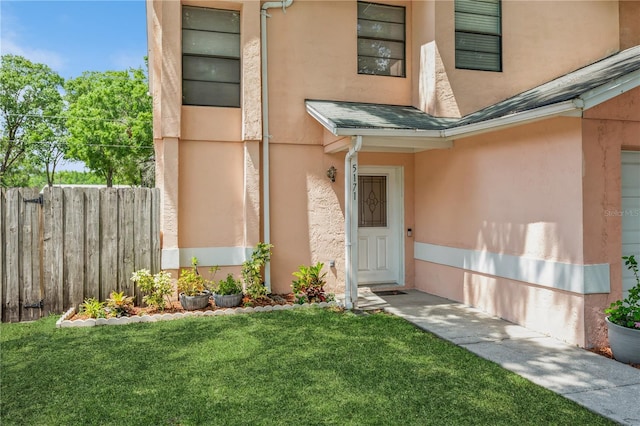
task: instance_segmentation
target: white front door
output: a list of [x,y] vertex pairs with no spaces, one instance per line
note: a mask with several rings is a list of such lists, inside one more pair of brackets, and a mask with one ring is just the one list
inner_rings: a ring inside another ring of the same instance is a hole
[[380,283],[391,284],[404,284],[403,215],[402,169],[398,167],[384,167],[364,166],[360,168],[358,179],[358,284],[363,285]]

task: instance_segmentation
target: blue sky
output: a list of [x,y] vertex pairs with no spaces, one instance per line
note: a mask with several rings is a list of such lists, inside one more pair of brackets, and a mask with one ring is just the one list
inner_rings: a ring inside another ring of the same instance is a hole
[[[0,0],[0,53],[21,55],[32,61],[46,64],[66,79],[77,77],[85,71],[123,70],[132,67],[144,67],[144,57],[147,53],[146,20],[145,0],[92,1],[58,1]],[[84,170],[84,163],[66,162],[60,165],[59,170]]]
[[121,70],[145,65],[143,59],[147,52],[145,0],[95,1],[90,0],[78,1],[56,1],[0,0],[0,50],[2,54],[11,53],[23,56],[33,61],[46,64],[59,73],[65,79],[79,76],[84,71]]

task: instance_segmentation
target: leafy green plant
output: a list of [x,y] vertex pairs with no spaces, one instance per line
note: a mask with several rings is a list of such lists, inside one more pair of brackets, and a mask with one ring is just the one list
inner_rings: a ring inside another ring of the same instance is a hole
[[91,318],[106,318],[107,314],[105,307],[105,303],[98,300],[94,298],[87,298],[80,306],[80,313],[86,314]]
[[624,256],[625,265],[634,274],[637,284],[629,290],[629,294],[627,298],[613,302],[605,312],[608,315],[611,322],[624,327],[635,329],[640,329],[640,276],[637,262],[633,254],[630,256]]
[[177,283],[178,292],[183,293],[187,296],[195,296],[203,293],[207,287],[208,281],[203,276],[199,274],[197,267],[198,261],[197,257],[192,257],[192,268],[182,270]]
[[273,245],[260,242],[253,251],[251,258],[243,263],[241,273],[243,279],[246,287],[246,291],[253,299],[258,299],[266,296],[267,290],[262,279],[262,270],[266,263],[270,260],[271,252]]
[[292,282],[292,290],[295,295],[297,303],[314,302],[323,302],[327,300],[327,296],[324,289],[326,272],[322,273],[324,265],[321,261],[315,265],[311,266],[300,265],[298,271],[294,272],[293,274],[297,279]]
[[171,303],[169,297],[172,291],[171,276],[167,271],[161,271],[154,275],[152,275],[148,269],[141,269],[132,274],[131,280],[136,283],[141,292],[146,293],[142,301],[149,306],[160,310],[164,310],[166,304],[165,302]]
[[109,315],[113,315],[117,317],[125,316],[129,316],[133,310],[134,302],[134,297],[130,296],[125,296],[124,291],[122,292],[112,292],[107,300],[106,305],[106,310]]
[[234,278],[233,274],[228,274],[225,280],[220,280],[214,288],[214,292],[219,295],[231,295],[235,294],[242,293],[242,288],[241,281]]

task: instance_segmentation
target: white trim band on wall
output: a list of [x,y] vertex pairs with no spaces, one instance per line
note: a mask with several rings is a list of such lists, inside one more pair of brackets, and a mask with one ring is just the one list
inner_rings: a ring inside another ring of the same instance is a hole
[[240,266],[245,260],[249,259],[254,248],[248,247],[206,247],[204,248],[170,248],[162,250],[162,254],[161,265],[162,269],[178,269],[181,267],[187,267],[191,266],[191,257],[197,257],[200,265],[207,266],[219,265],[220,266]]
[[459,268],[475,272],[571,292],[581,294],[610,293],[610,285],[609,264],[580,265],[518,256],[429,244],[416,242],[414,246],[414,259]]

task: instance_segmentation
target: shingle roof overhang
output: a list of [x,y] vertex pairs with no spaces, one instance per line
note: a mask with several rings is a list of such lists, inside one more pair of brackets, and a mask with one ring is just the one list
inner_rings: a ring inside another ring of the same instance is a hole
[[[510,98],[460,118],[445,118],[435,117],[411,106],[407,106],[309,99],[305,101],[307,112],[335,136],[363,136],[365,147],[381,150],[397,150],[418,151],[426,149],[450,147],[452,140],[558,116],[571,116],[580,117],[584,111],[640,86],[640,46],[635,46]],[[338,144],[333,150],[339,151],[346,148]]]

